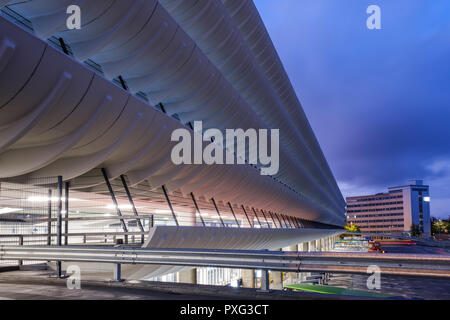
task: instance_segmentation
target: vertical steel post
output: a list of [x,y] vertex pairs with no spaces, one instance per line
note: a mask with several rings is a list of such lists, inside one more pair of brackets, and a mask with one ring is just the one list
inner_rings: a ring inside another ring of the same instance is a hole
[[176,226],[179,226],[179,224],[176,216],[171,203],[165,187],[163,184],[162,189],[163,191],[167,202],[172,214],[174,220],[176,224]]
[[113,280],[117,282],[121,282],[123,281],[121,277],[121,264],[119,263],[115,263],[117,264],[114,264],[113,276]]
[[218,208],[214,199],[213,197],[212,199],[211,199],[215,207],[217,213],[219,217],[223,227],[226,227],[223,220],[221,216]]
[[67,245],[68,245],[68,241],[69,223],[69,186],[70,188],[69,182],[65,182],[65,223],[65,229],[64,227],[65,233],[65,240],[64,244]]
[[[19,245],[22,246],[24,245],[24,239],[23,235],[20,235],[19,238]],[[18,263],[19,266],[22,266],[23,264],[23,260],[19,260]]]
[[132,207],[133,212],[134,214],[137,218],[137,223],[141,232],[144,232],[144,228],[140,219],[139,220],[139,215],[136,208],[133,200],[129,189],[125,179],[123,175],[120,176],[121,180],[121,181],[127,195],[127,197]]
[[236,216],[234,211],[230,202],[228,202],[228,204],[233,215],[238,226],[239,229],[241,227]]
[[50,247],[51,243],[52,223],[52,191],[50,188],[48,191],[48,220],[47,224],[48,230],[47,243]]
[[241,206],[246,217],[250,226],[250,228],[254,228],[254,224],[252,224],[246,211],[244,205],[241,205]]
[[271,228],[271,227],[269,223],[263,210],[261,208],[261,211],[268,227],[270,230]]
[[[103,175],[104,179],[110,194],[112,200],[116,210],[117,215],[122,218],[122,214],[120,209],[118,203],[111,185],[107,174],[105,169],[103,168],[102,167],[101,171]],[[120,219],[124,232],[128,233],[128,229],[124,220],[122,219]]]
[[205,227],[206,226],[200,210],[196,201],[194,194],[191,191],[191,197],[193,201],[197,214],[198,213],[202,223],[203,227]]
[[260,221],[258,216],[257,215],[256,211],[252,206],[253,213],[254,211],[255,216],[257,219],[258,223],[260,226],[261,229],[262,227],[262,225]]
[[[57,226],[57,246],[61,246],[62,244],[62,206],[63,184],[63,180],[62,176],[58,176],[58,205]],[[62,276],[62,266],[61,261],[57,261],[57,276],[60,277]]]

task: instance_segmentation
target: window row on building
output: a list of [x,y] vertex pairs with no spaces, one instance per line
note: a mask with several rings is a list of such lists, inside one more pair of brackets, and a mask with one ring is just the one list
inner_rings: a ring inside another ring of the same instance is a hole
[[347,205],[347,208],[358,207],[378,206],[389,205],[399,204],[403,204],[403,201],[397,201],[395,202],[389,202],[377,203],[365,204],[351,205]]
[[375,208],[371,209],[353,210],[347,210],[347,213],[351,213],[368,212],[373,212],[386,211],[403,210],[403,207],[392,207],[388,208]]
[[363,218],[374,217],[384,217],[399,216],[403,216],[403,214],[401,211],[400,213],[396,213],[382,214],[376,214],[358,215],[347,215],[347,219]]
[[402,219],[392,219],[374,220],[364,220],[350,221],[356,224],[359,223],[373,223],[390,222],[402,222],[404,221],[403,217]]
[[403,195],[400,195],[396,196],[389,196],[377,197],[365,198],[359,199],[349,200],[349,203],[355,202],[359,202],[376,201],[383,200],[396,199],[403,198]]
[[390,228],[404,228],[404,225],[402,224],[399,224],[395,225],[374,225],[364,226],[360,226],[361,229],[373,229]]

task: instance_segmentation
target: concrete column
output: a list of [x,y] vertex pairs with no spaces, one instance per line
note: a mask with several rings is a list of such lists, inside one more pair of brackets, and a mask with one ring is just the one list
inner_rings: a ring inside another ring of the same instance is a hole
[[188,270],[179,272],[178,275],[178,282],[180,283],[197,284],[197,270],[196,268]]
[[243,269],[241,275],[242,273],[242,286],[245,288],[255,288],[255,270],[253,270]]
[[305,242],[301,245],[303,245],[303,247],[302,251],[309,252],[309,242]]
[[309,252],[313,252],[316,251],[316,241],[310,241],[309,244]]

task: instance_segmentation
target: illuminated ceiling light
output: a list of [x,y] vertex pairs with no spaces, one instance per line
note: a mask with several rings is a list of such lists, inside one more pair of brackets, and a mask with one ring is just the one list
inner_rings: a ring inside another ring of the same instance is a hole
[[[59,201],[59,198],[57,197],[52,197],[50,198],[46,196],[32,196],[27,198],[27,201],[32,202],[47,202],[50,200],[53,202]],[[69,201],[86,201],[86,200],[75,198],[69,198]],[[62,196],[61,201],[65,201],[65,197],[63,197]]]
[[429,197],[424,197],[424,201],[426,202],[430,202],[431,200],[431,198]]
[[20,208],[12,208],[6,207],[4,208],[0,208],[0,214],[5,214],[9,213],[20,212],[24,210]]
[[[129,205],[120,205],[118,206],[120,210],[121,209],[131,209],[133,208],[132,205],[128,204]],[[109,209],[115,209],[118,208],[114,205],[108,205],[104,208]]]
[[165,210],[157,209],[153,212],[156,214],[158,214],[171,213],[171,211],[169,210]]

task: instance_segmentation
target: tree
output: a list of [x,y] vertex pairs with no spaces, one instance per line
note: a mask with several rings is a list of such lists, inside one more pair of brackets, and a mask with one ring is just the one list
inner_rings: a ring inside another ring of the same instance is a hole
[[420,237],[420,235],[421,235],[419,226],[415,224],[412,224],[410,228],[410,235],[413,237]]
[[348,224],[345,227],[346,230],[352,232],[361,232],[359,227],[356,225],[352,223]]
[[433,217],[431,219],[431,231],[432,235],[447,233],[449,233],[450,227],[450,222],[447,220],[443,220]]

